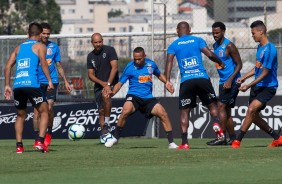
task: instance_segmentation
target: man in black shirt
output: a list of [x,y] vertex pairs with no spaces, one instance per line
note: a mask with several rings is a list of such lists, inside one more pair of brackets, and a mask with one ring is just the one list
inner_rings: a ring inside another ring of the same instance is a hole
[[89,53],[87,57],[87,63],[88,75],[89,79],[95,83],[94,88],[95,99],[99,110],[99,122],[102,129],[101,132],[101,136],[108,133],[110,125],[109,124],[111,109],[112,104],[111,103],[111,99],[108,94],[111,90],[112,86],[114,86],[118,81],[118,61],[117,63],[118,58],[115,50],[112,46],[103,45],[103,39],[101,33],[94,33],[91,38],[91,42],[94,48],[94,50]]

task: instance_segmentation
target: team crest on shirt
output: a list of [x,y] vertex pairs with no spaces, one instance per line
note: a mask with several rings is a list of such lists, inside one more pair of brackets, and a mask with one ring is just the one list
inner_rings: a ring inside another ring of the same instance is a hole
[[102,55],[105,60],[106,57],[106,53],[102,53],[104,54]]
[[153,74],[153,71],[151,63],[150,65],[149,63],[147,69],[149,74]]
[[218,55],[219,57],[223,57],[223,54],[224,50],[219,50]]
[[52,50],[53,49],[49,48],[47,50],[47,55],[52,55]]

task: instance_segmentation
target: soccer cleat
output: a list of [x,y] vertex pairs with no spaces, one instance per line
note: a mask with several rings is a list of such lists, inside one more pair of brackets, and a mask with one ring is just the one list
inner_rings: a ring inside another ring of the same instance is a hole
[[271,144],[268,145],[268,147],[277,147],[282,146],[282,136],[280,136],[277,140],[273,140]]
[[44,153],[45,152],[49,152],[45,145],[41,142],[38,140],[36,140],[34,144],[34,146],[36,149],[37,150],[42,151]]
[[105,146],[105,147],[109,148],[118,143],[118,141],[115,137],[111,137],[113,138],[106,140],[108,141],[104,144]]
[[177,149],[178,148],[178,144],[177,146],[174,142],[170,142],[172,143],[169,143],[168,149]]
[[16,153],[23,153],[24,152],[24,148],[21,146],[17,146],[16,151]]
[[231,145],[232,148],[240,148],[240,141],[236,140],[234,140]]
[[232,145],[232,144],[234,140],[235,139],[229,139],[226,143],[226,145]]
[[181,150],[182,149],[186,150],[190,149],[190,146],[187,144],[182,144],[178,146],[177,150]]
[[224,136],[224,134],[219,124],[218,123],[214,123],[213,125],[213,129],[215,132],[218,138],[223,138]]
[[46,148],[47,147],[49,146],[51,142],[52,136],[50,133],[46,133],[44,140],[44,144]]
[[213,146],[220,145],[226,145],[227,143],[225,138],[224,137],[222,138],[218,138],[209,142],[207,142],[207,145]]

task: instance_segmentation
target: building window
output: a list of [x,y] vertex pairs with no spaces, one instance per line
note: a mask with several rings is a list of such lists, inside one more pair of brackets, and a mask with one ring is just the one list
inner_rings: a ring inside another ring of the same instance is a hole
[[81,28],[76,28],[75,31],[75,33],[82,33],[83,31],[83,29]]
[[109,32],[115,32],[115,27],[110,27],[109,30]]
[[121,27],[120,30],[120,32],[126,32],[126,27]]
[[61,9],[61,14],[65,14],[65,10],[63,9]]
[[73,14],[75,13],[75,9],[70,9],[69,8],[68,13]]
[[90,9],[89,12],[92,13],[95,11],[92,9]]
[[87,28],[87,32],[93,32],[95,30],[92,28]]

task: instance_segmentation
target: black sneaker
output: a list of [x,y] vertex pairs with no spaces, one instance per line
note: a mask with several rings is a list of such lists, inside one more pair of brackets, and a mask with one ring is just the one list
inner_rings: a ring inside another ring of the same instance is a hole
[[215,139],[205,143],[208,145],[212,144],[210,143],[217,141],[215,140],[219,140],[217,139],[219,138]]
[[226,144],[227,145],[232,145],[232,144],[234,140],[235,139],[231,139],[227,141]]
[[207,145],[213,146],[220,145],[226,145],[227,144],[226,139],[223,139],[220,138],[216,139],[207,143]]
[[104,125],[100,133],[100,136],[102,136],[110,132],[109,129],[110,127],[106,125]]

